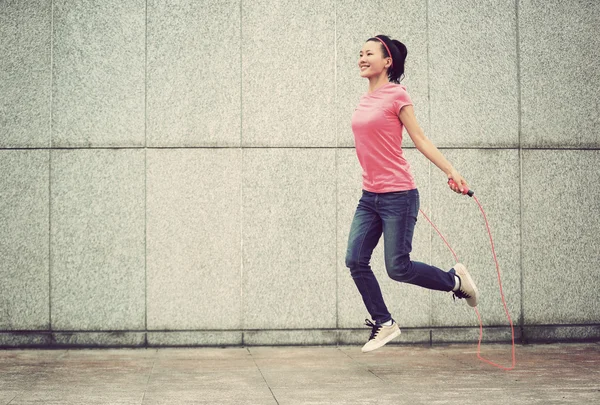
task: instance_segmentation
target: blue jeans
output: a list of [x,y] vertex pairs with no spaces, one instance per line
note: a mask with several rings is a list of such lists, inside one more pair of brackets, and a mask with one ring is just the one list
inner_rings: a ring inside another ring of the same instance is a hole
[[384,238],[384,246],[385,266],[389,277],[397,281],[408,283],[439,291],[450,291],[454,288],[455,282],[453,271],[447,272],[433,266],[410,260],[410,253],[412,249],[412,239],[419,209],[419,194],[417,189],[407,191],[384,193],[375,193],[363,190],[351,227],[346,256],[346,266],[350,269],[351,275],[373,320],[379,325],[392,319],[386,306],[377,280],[369,264],[372,253],[383,232]]

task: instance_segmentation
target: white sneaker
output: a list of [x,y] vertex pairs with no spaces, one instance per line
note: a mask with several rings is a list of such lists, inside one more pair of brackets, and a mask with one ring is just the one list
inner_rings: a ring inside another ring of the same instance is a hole
[[366,319],[364,324],[372,328],[372,331],[368,342],[362,347],[361,351],[364,353],[372,351],[377,349],[383,346],[389,342],[393,339],[401,334],[398,324],[392,320],[392,325],[388,326],[374,324],[370,320]]
[[458,262],[454,267],[455,273],[460,279],[460,285],[458,290],[453,292],[454,296],[460,299],[465,298],[469,306],[473,307],[477,306],[479,294],[477,289],[469,273],[464,265]]

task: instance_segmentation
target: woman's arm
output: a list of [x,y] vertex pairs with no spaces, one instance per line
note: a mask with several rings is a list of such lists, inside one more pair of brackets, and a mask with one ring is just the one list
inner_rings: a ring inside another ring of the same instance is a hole
[[417,149],[441,170],[447,175],[448,179],[453,179],[459,187],[450,186],[456,193],[461,193],[464,187],[468,187],[466,181],[443,155],[439,150],[427,137],[422,129],[417,122],[412,105],[406,105],[400,110],[399,117],[415,145]]

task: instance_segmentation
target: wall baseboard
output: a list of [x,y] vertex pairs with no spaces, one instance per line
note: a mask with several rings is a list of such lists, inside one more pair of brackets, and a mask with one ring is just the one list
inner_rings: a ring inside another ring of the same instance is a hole
[[[370,334],[368,327],[360,329],[304,329],[282,330],[209,330],[187,331],[6,331],[0,331],[0,348],[41,348],[52,349],[75,348],[134,348],[157,347],[217,347],[240,346],[300,346],[323,345],[363,345]],[[600,323],[589,325],[539,325],[515,326],[515,344],[564,342],[600,342]],[[476,344],[479,337],[479,329],[475,327],[441,327],[437,328],[403,328],[401,336],[389,344],[396,345],[420,345],[429,346],[459,343]],[[486,327],[483,331],[483,343],[511,343],[510,327]]]

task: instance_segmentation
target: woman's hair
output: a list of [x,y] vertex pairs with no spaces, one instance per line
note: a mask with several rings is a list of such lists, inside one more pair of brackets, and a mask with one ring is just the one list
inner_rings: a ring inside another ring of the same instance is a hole
[[[407,56],[407,49],[405,45],[399,41],[390,39],[387,35],[378,35],[377,36],[369,39],[366,41],[373,41],[378,43],[381,47],[384,57],[391,57],[393,62],[391,68],[388,69],[388,78],[390,82],[399,83],[404,76],[405,61]],[[391,53],[389,56],[387,49],[380,41],[383,41]]]

